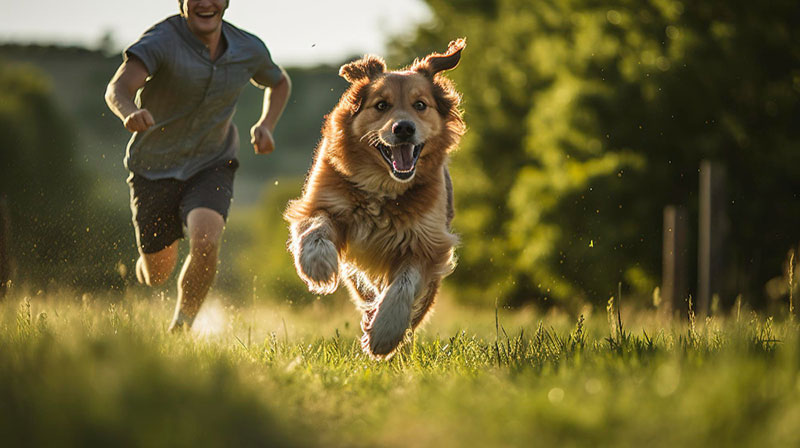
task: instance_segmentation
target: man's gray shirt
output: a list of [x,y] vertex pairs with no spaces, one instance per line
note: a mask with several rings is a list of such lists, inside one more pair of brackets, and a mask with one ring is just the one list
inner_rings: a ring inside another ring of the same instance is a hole
[[139,107],[147,109],[153,116],[155,125],[143,132],[134,133],[128,144],[124,163],[128,170],[152,180],[167,178],[185,180],[203,169],[236,156],[239,144],[238,131],[232,121],[238,96],[249,80],[254,78],[269,88],[281,79],[282,71],[272,60],[267,48],[259,38],[226,22],[222,23],[222,33],[227,46],[221,56],[212,62],[207,47],[192,33],[183,17],[175,15],[154,26],[143,34],[140,39],[125,50],[124,58],[135,57],[143,62],[150,75],[136,100]]

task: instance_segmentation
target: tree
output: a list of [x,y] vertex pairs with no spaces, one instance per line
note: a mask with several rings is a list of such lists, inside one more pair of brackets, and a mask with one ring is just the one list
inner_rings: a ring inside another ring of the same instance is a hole
[[602,302],[615,292],[618,280],[642,294],[657,286],[660,269],[661,209],[669,203],[685,204],[696,214],[698,163],[707,158],[718,160],[728,169],[731,225],[729,259],[738,274],[731,278],[737,291],[760,298],[764,282],[779,273],[787,249],[797,242],[796,224],[800,215],[800,116],[800,3],[782,0],[765,5],[741,2],[659,0],[602,2],[586,0],[545,1],[501,0],[489,2],[429,0],[436,22],[419,29],[413,42],[395,55],[397,59],[439,47],[454,37],[467,36],[468,45],[461,64],[451,75],[464,95],[468,132],[452,163],[457,205],[456,229],[463,235],[460,266],[454,275],[465,300],[514,303],[554,299],[562,303]]
[[73,158],[75,141],[71,125],[54,104],[48,80],[37,70],[28,66],[9,64],[0,64],[0,177],[0,193],[7,196],[11,216],[12,232],[11,255],[16,259],[20,280],[42,288],[52,281],[59,287],[83,286],[117,287],[122,279],[114,271],[122,247],[121,240],[113,238],[118,229],[107,226],[108,213],[104,206],[92,199],[90,179],[80,171],[78,162]]

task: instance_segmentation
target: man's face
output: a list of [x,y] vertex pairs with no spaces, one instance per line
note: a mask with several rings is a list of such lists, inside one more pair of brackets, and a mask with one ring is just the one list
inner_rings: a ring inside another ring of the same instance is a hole
[[222,22],[223,15],[227,7],[227,0],[184,0],[182,11],[183,15],[186,19],[189,27],[192,32],[199,36],[208,35],[220,29]]

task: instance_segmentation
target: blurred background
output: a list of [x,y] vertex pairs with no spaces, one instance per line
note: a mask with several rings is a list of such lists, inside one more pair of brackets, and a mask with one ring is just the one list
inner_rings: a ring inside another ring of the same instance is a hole
[[[665,206],[679,210],[684,229],[675,257],[683,280],[672,285],[681,301],[698,292],[703,205],[702,162],[720,172],[709,227],[714,237],[713,306],[729,306],[739,299],[758,309],[779,306],[793,291],[800,208],[800,2],[779,0],[765,4],[739,1],[445,0],[330,3],[299,1],[278,5],[233,0],[225,19],[261,37],[294,81],[293,95],[276,132],[277,152],[256,158],[249,146],[249,128],[258,117],[263,93],[249,86],[242,95],[235,119],[241,135],[240,168],[216,286],[233,303],[273,301],[301,304],[317,301],[297,278],[285,246],[288,231],[280,216],[288,200],[299,195],[324,119],[347,85],[337,76],[338,66],[367,52],[382,55],[396,69],[432,51],[443,51],[451,39],[466,36],[468,44],[458,68],[448,73],[462,93],[468,132],[450,165],[456,194],[455,229],[462,239],[457,270],[445,283],[452,299],[465,304],[577,308],[589,304],[604,306],[610,296],[622,292],[630,304],[651,308],[659,303],[665,275]],[[104,88],[121,62],[121,51],[151,25],[178,11],[176,1],[137,1],[135,11],[121,12],[117,2],[3,2],[4,23],[0,33],[0,184],[13,288],[41,291],[60,289],[122,293],[136,284],[132,269],[136,254],[122,159],[129,135],[103,102]]]

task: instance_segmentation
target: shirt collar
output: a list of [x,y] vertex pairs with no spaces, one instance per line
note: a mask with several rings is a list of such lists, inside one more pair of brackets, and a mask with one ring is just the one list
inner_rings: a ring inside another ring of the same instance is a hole
[[[179,14],[174,16],[173,16],[171,21],[177,30],[179,35],[183,38],[193,51],[196,51],[207,58],[209,57],[207,47],[189,28],[185,18]],[[223,20],[222,25],[222,39],[224,39],[226,44],[226,48],[223,53],[215,62],[219,62],[228,58],[233,44],[231,37],[229,28],[230,26],[227,21]]]

